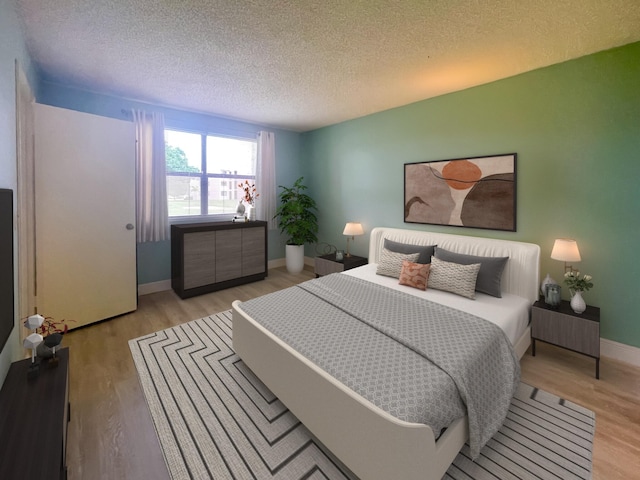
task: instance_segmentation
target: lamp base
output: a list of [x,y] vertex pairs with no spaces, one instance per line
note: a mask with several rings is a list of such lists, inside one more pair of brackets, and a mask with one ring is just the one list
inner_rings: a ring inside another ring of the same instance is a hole
[[350,238],[352,241],[354,238],[353,236],[351,237],[348,236],[347,239],[347,247],[345,255],[345,257],[351,257],[351,255],[349,251],[349,242]]

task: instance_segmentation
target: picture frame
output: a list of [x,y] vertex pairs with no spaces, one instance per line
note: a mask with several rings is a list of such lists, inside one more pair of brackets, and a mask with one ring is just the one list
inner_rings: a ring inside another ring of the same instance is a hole
[[440,225],[508,231],[516,231],[516,193],[517,153],[494,155],[408,163],[404,163],[404,223],[410,223]]

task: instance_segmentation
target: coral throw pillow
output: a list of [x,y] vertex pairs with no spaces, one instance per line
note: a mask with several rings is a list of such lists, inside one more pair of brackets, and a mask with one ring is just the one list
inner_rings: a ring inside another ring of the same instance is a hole
[[402,263],[402,267],[399,279],[400,284],[423,290],[427,290],[427,285],[430,269],[430,264],[425,264],[415,263],[404,260]]

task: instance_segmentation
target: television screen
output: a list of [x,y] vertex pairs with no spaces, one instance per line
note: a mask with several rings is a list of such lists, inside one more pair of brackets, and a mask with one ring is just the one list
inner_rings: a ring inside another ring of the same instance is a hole
[[13,219],[13,191],[8,189],[0,189],[0,350],[4,348],[6,342],[12,331],[14,326],[14,286]]

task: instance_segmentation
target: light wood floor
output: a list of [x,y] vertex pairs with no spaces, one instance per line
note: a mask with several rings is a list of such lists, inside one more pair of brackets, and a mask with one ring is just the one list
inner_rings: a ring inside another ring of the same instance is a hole
[[[298,275],[290,275],[282,268],[270,270],[268,280],[184,300],[170,291],[141,296],[137,312],[70,332],[65,336],[63,344],[70,347],[70,385],[71,419],[69,426],[67,461],[69,480],[93,479],[142,479],[165,480],[168,476],[149,413],[137,378],[127,341],[136,337],[208,315],[229,309],[234,299],[243,300],[284,288],[313,277],[313,272],[306,270]],[[612,480],[640,478],[640,369],[605,358],[601,362],[601,380],[594,380],[593,360],[558,348],[539,343],[536,358],[526,353],[522,360],[522,380],[584,406],[596,412],[596,433],[594,447],[594,479]]]

